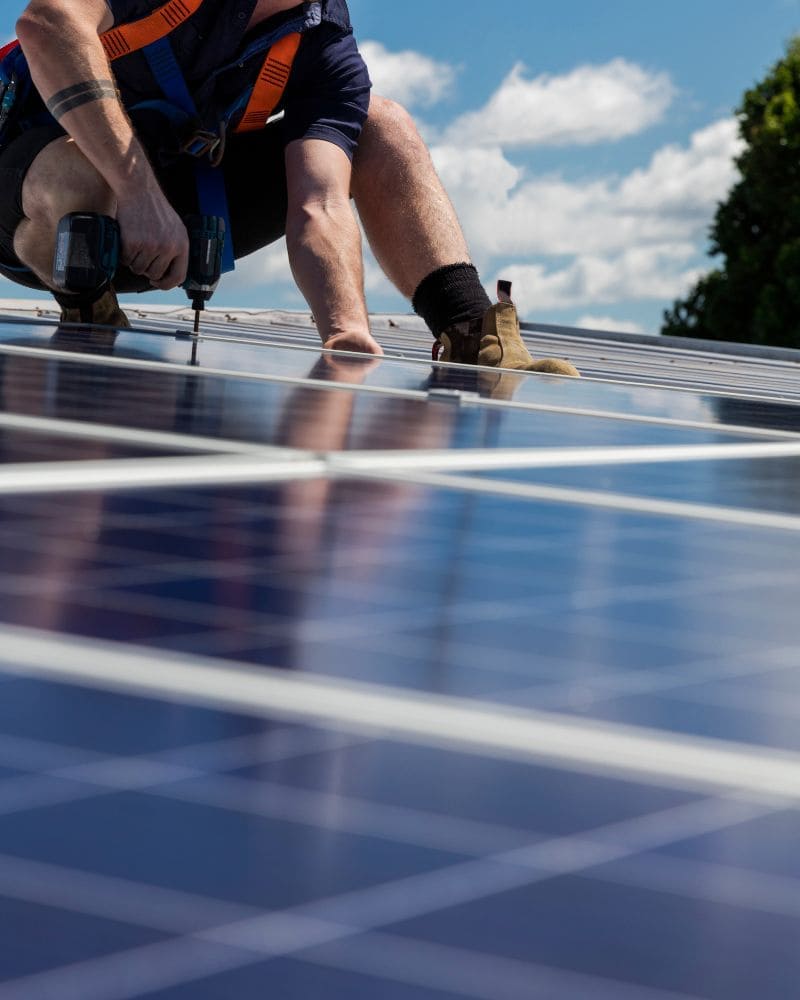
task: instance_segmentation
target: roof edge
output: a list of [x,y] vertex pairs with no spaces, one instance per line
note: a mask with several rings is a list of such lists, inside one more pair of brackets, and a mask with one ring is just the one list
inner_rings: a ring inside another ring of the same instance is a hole
[[540,323],[523,322],[520,327],[527,332],[538,332],[580,339],[590,339],[654,347],[661,347],[700,353],[710,353],[768,360],[783,361],[800,365],[800,350],[796,349],[736,342],[629,333],[582,328]]

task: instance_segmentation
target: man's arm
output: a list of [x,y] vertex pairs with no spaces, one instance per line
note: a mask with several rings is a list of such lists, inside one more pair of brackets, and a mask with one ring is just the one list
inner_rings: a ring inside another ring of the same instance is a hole
[[381,354],[380,347],[370,334],[364,288],[361,234],[350,203],[351,162],[345,152],[338,146],[325,140],[305,139],[289,143],[286,152],[288,188],[287,242],[290,264],[297,284],[312,309],[324,345],[329,348]]
[[27,59],[36,88],[52,114],[73,139],[83,154],[108,184],[117,201],[117,214],[122,234],[122,260],[134,273],[146,276],[156,287],[173,288],[185,279],[188,257],[188,238],[184,226],[164,196],[143,149],[118,98],[113,76],[98,34],[112,26],[112,18],[105,0],[32,0],[17,23],[17,34]]

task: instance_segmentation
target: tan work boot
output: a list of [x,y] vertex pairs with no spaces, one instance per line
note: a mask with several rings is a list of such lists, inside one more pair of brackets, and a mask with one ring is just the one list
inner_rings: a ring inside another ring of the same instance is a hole
[[511,286],[510,282],[498,282],[498,296],[500,301],[488,310],[480,324],[467,322],[454,325],[441,333],[434,349],[434,360],[501,368],[522,371],[546,373],[572,377],[581,377],[578,371],[569,361],[551,358],[534,361],[522,340],[517,312],[510,296]]
[[98,300],[89,305],[77,307],[66,307],[62,305],[62,309],[60,322],[74,324],[87,324],[112,327],[119,329],[130,329],[130,323],[126,315],[119,305],[114,289],[109,287]]

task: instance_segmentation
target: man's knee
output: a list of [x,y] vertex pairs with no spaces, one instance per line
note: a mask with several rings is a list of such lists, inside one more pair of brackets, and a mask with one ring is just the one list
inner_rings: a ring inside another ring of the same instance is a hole
[[63,136],[46,145],[33,161],[26,174],[22,189],[22,208],[26,218],[37,223],[53,225],[64,215],[73,211],[88,211],[109,212],[114,200],[110,188],[97,170],[82,153],[73,140]]
[[368,117],[364,127],[364,138],[368,141],[377,141],[390,145],[423,144],[415,123],[413,119],[403,106],[392,100],[373,94],[370,99]]
[[353,176],[352,189],[360,212],[364,209],[363,199],[373,195],[383,198],[386,183],[405,185],[407,178],[429,165],[430,159],[427,148],[408,112],[398,103],[374,94],[370,101],[369,113],[353,162]]

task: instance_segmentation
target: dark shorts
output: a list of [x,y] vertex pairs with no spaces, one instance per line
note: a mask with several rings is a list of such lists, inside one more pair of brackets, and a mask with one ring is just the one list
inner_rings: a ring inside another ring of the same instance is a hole
[[[287,190],[284,158],[285,142],[282,126],[278,123],[261,132],[231,137],[221,168],[225,178],[234,250],[237,259],[278,240],[285,234],[287,207]],[[24,217],[22,209],[22,188],[27,171],[38,154],[51,142],[65,134],[56,124],[27,131],[11,142],[0,155],[0,274],[20,284],[39,289],[46,287],[19,261],[14,252],[13,239],[17,226]],[[171,166],[155,168],[165,194],[179,215],[184,216],[197,211],[192,159],[183,155]],[[119,292],[139,292],[153,289],[148,280],[121,267],[113,283]]]

